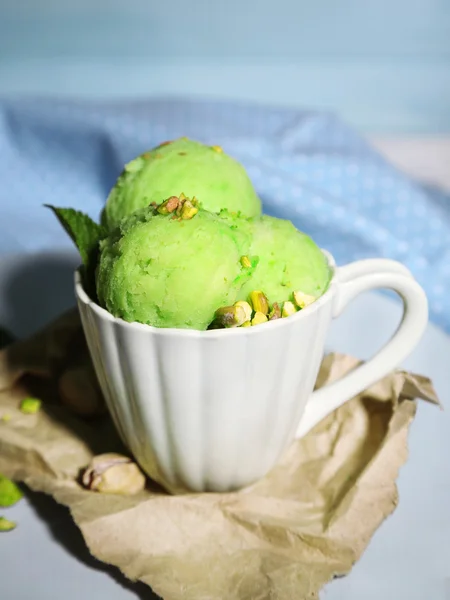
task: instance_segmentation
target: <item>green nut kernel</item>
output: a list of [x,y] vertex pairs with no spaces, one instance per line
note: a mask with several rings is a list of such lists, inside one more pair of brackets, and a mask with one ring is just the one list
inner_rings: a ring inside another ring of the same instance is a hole
[[240,307],[244,310],[245,314],[245,321],[251,321],[252,311],[253,313],[252,308],[248,302],[244,301],[239,301],[234,304],[235,307]]
[[295,306],[292,302],[288,301],[287,301],[283,303],[282,313],[282,317],[288,317],[296,313],[297,311],[296,307]]
[[40,410],[42,402],[36,398],[29,397],[25,399],[21,402],[20,409],[22,413],[27,414],[36,414]]
[[254,316],[251,322],[252,327],[253,326],[258,325],[264,323],[268,321],[267,316],[263,313],[259,311],[257,311]]
[[242,325],[246,320],[246,314],[244,308],[240,306],[232,305],[234,306],[229,306],[223,307],[217,310],[215,314],[215,320],[220,326],[225,328],[238,327]]
[[281,310],[279,304],[275,302],[272,307],[272,308],[269,313],[268,317],[269,321],[274,320],[281,318]]
[[10,531],[16,528],[17,524],[14,522],[7,519],[3,517],[0,517],[0,532],[3,532]]
[[4,476],[0,474],[0,507],[8,507],[12,506],[18,502],[23,496],[22,492],[14,482]]
[[297,291],[293,293],[294,300],[297,305],[300,309],[302,309],[308,306],[314,302],[315,302],[316,298],[314,296],[306,294],[300,291]]
[[269,306],[267,298],[263,292],[258,290],[255,290],[250,293],[249,299],[254,311],[264,313],[262,314],[267,315],[269,311]]

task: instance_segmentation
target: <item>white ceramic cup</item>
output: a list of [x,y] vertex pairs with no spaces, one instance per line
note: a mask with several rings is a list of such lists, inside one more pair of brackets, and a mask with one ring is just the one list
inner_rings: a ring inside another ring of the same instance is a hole
[[[303,436],[325,416],[397,367],[416,346],[426,327],[428,316],[428,307],[425,293],[406,268],[398,262],[382,259],[358,261],[336,269],[332,257],[326,252],[333,274],[332,281],[326,293],[313,304],[292,316],[249,328],[204,331],[156,328],[115,318],[91,300],[84,291],[77,272],[75,286],[82,323],[97,375],[110,412],[123,441],[147,474],[172,492],[195,491],[223,492],[241,488],[264,476],[276,463],[294,438]],[[338,316],[352,299],[360,293],[375,288],[389,288],[398,293],[404,301],[403,320],[390,341],[370,360],[337,381],[314,392],[314,386],[323,355],[326,336],[332,319]]]

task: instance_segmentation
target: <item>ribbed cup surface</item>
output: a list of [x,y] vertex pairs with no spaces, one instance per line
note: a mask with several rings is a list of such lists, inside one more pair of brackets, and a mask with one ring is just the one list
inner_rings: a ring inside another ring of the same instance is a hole
[[312,391],[322,357],[326,332],[330,321],[331,301],[323,302],[317,310],[277,322],[237,331],[196,332],[184,330],[165,330],[129,323],[116,319],[78,293],[78,302],[85,333],[97,375],[111,415],[124,442],[148,475],[172,491],[227,491],[243,487],[266,474],[275,464],[294,436],[306,402]]

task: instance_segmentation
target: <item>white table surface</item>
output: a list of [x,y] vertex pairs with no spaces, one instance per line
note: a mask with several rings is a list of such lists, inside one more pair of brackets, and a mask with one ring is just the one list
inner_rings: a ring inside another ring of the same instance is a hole
[[[450,415],[450,337],[430,324],[422,341],[403,366],[411,370],[431,377],[447,412],[421,402],[410,436],[410,457],[399,476],[400,503],[393,515],[377,531],[368,548],[349,576],[332,582],[322,593],[323,600],[450,600]],[[90,556],[78,531],[64,509],[43,495],[30,493],[24,501],[2,513],[20,523],[15,531],[0,536],[0,600],[128,600],[136,599],[149,600],[154,597],[145,586],[131,584],[115,569],[103,565]],[[31,257],[12,257],[0,260],[0,323],[7,324],[17,335],[26,335],[72,304],[72,270],[77,257],[56,254]],[[373,294],[367,294],[356,299],[343,316],[333,324],[327,347],[366,359],[388,338],[400,317],[400,305],[388,298]],[[444,168],[450,157],[450,140],[432,139],[420,147],[421,140],[377,139],[373,142],[406,172],[416,173],[450,190],[450,170]],[[366,340],[360,337],[359,332],[370,327],[370,335]],[[34,299],[36,309],[32,314],[29,309],[30,298]]]

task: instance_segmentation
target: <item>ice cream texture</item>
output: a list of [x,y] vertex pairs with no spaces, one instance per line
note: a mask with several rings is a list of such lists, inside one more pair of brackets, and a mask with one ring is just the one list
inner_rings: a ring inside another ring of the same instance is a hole
[[[241,321],[248,319],[246,304],[255,290],[261,291],[267,298],[270,305],[291,301],[295,290],[317,299],[326,289],[330,279],[330,271],[326,258],[311,238],[297,230],[291,222],[264,215],[247,218],[225,211],[215,214],[201,208],[190,218],[185,219],[156,207],[147,207],[122,220],[119,225],[101,244],[96,279],[97,294],[100,304],[116,317],[164,328],[183,328],[205,330],[214,322],[216,311],[222,307],[235,307]],[[266,321],[271,317],[255,307],[251,325]]]
[[210,146],[185,138],[181,138],[171,142],[167,142],[139,156],[127,164],[110,193],[102,214],[102,223],[110,230],[117,226],[122,218],[154,202],[159,203],[171,196],[178,196],[182,193],[189,197],[196,197],[203,209],[216,213],[224,209],[249,217],[261,215],[261,202],[243,166],[226,153],[218,146]]

